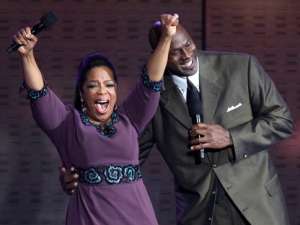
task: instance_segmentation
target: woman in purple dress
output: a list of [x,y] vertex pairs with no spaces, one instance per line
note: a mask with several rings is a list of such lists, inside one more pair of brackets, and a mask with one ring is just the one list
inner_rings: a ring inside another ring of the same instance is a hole
[[70,199],[66,220],[66,225],[96,225],[101,224],[156,225],[157,221],[147,192],[143,182],[138,159],[138,138],[141,133],[154,114],[158,105],[160,91],[163,86],[162,79],[166,64],[172,37],[175,33],[178,22],[178,17],[164,14],[159,17],[162,23],[162,34],[157,47],[147,62],[135,86],[125,100],[117,106],[117,96],[116,92],[117,78],[114,67],[107,57],[99,53],[90,54],[83,59],[78,70],[77,81],[74,105],[64,105],[61,101],[48,86],[36,63],[33,51],[37,38],[31,32],[29,27],[20,30],[13,38],[15,42],[22,45],[18,50],[22,58],[24,77],[23,89],[27,89],[34,120],[49,137],[57,148],[63,164],[67,167],[74,165],[76,172],[80,175],[78,187]]

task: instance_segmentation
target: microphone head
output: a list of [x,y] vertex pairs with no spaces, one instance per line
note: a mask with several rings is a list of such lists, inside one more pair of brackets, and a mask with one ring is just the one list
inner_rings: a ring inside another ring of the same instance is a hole
[[40,20],[45,27],[46,28],[50,27],[51,26],[57,22],[58,20],[57,16],[54,14],[55,13],[51,11],[49,12],[43,16],[42,17]]

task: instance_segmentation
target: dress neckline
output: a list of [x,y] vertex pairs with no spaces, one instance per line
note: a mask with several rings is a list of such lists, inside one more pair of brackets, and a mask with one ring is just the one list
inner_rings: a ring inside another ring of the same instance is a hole
[[116,123],[119,121],[117,112],[114,110],[111,116],[111,121],[106,123],[105,125],[105,129],[103,130],[100,125],[98,125],[89,121],[88,116],[87,118],[86,114],[81,111],[79,111],[80,116],[83,123],[84,124],[87,126],[94,126],[100,134],[104,136],[105,138],[109,138],[115,134],[116,133],[116,129],[114,125]]

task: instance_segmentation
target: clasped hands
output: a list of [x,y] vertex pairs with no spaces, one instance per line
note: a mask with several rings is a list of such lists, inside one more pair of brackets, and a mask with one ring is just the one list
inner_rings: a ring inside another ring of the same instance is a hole
[[168,37],[172,37],[176,32],[176,27],[179,23],[179,18],[177,14],[175,15],[166,14],[162,14],[161,16],[160,14],[160,19],[162,30],[162,35],[164,35]]
[[191,150],[200,150],[204,148],[208,148],[212,150],[215,149],[217,150],[225,148],[230,146],[233,145],[232,139],[228,130],[219,125],[215,124],[198,123],[193,125],[190,131],[190,138]]

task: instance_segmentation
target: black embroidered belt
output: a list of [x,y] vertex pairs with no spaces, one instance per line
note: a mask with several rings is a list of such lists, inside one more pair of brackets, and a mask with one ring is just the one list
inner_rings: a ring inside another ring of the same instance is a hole
[[141,171],[139,165],[134,166],[130,165],[126,166],[110,165],[108,166],[103,166],[91,167],[87,169],[77,168],[75,168],[75,172],[79,174],[79,181],[83,183],[87,183],[91,185],[99,184],[103,182],[105,182],[109,184],[113,184],[128,183],[136,180],[142,177]]

